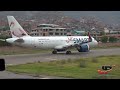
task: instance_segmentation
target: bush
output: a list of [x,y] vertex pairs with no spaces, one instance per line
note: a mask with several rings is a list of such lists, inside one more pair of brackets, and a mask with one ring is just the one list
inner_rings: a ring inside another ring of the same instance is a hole
[[107,43],[108,39],[108,38],[109,37],[105,36],[101,38],[101,42],[106,43]]
[[86,66],[86,60],[81,60],[80,63],[80,67],[85,68]]
[[72,63],[78,63],[82,60],[84,59],[76,59],[72,61],[74,62]]
[[72,61],[70,58],[66,61],[69,63],[73,62]]
[[117,42],[118,39],[114,37],[110,37],[109,40],[109,42]]
[[96,58],[92,58],[92,62],[97,63],[98,63],[98,59]]
[[65,64],[67,62],[65,60],[61,60],[61,64]]
[[38,61],[38,63],[41,63],[41,61]]

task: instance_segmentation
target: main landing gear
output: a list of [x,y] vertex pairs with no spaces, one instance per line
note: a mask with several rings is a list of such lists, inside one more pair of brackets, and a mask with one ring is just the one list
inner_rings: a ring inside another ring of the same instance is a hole
[[57,54],[57,51],[55,50],[51,52],[53,53],[51,54]]
[[71,51],[66,51],[66,54],[71,54]]
[[[52,54],[57,54],[57,50],[53,50],[55,51],[52,51]],[[71,54],[71,51],[66,51],[67,56],[69,54]]]

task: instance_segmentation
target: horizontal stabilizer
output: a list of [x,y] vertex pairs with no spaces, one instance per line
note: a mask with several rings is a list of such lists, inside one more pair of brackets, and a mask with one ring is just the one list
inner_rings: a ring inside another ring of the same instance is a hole
[[0,41],[7,41],[4,39],[0,39]]
[[13,38],[27,36],[29,36],[27,33],[21,26],[16,19],[12,16],[7,16],[8,21],[10,29],[10,31],[12,35]]

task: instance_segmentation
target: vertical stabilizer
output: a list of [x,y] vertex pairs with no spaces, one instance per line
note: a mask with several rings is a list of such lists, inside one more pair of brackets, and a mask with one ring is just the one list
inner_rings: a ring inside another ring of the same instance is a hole
[[13,16],[7,16],[8,21],[10,29],[10,31],[12,35],[13,39],[15,37],[18,37],[29,36],[21,26]]

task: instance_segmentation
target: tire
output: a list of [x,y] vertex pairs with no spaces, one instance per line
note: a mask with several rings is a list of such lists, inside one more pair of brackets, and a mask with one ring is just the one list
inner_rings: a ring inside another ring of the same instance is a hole
[[57,54],[57,51],[52,51],[52,54]]
[[66,51],[66,54],[71,54],[71,51]]

